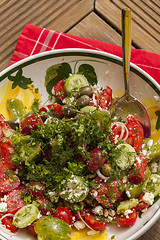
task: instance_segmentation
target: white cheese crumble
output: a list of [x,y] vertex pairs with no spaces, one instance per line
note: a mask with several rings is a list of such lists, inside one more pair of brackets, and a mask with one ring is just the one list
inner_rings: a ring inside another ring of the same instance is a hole
[[157,173],[158,167],[158,166],[157,162],[153,162],[152,164],[151,162],[151,169],[152,173]]
[[146,192],[143,197],[142,200],[143,201],[149,204],[150,205],[152,205],[154,200],[154,196],[153,193]]
[[129,191],[126,191],[126,193],[129,199],[130,197],[131,199],[131,195]]
[[103,207],[101,206],[96,206],[96,207],[92,209],[93,213],[99,215],[103,215]]
[[0,205],[0,212],[6,212],[7,210],[7,203],[3,202],[1,202]]
[[84,229],[85,228],[85,224],[81,221],[77,221],[74,223],[74,227],[78,230]]
[[148,148],[150,149],[152,147],[153,143],[153,139],[150,139],[147,143]]

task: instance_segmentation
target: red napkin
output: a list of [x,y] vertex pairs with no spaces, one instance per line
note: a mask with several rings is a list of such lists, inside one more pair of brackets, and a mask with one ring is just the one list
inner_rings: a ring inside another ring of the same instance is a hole
[[[95,40],[89,39],[84,38],[63,33],[43,28],[28,24],[24,28],[17,43],[15,50],[11,59],[10,65],[22,59],[35,54],[42,52],[56,49],[73,48],[80,48],[93,49],[106,52],[122,57],[122,48],[119,46]],[[148,52],[144,50],[132,49],[131,58],[131,62],[135,64],[141,68],[149,74],[160,84],[160,55],[155,53]]]

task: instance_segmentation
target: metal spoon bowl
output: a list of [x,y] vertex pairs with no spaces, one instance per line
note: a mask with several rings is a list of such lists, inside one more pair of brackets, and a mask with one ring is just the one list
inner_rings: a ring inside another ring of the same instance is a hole
[[149,115],[146,109],[142,103],[129,93],[129,78],[130,66],[131,46],[131,13],[130,9],[122,9],[122,41],[123,61],[123,67],[124,79],[125,91],[124,95],[120,98],[112,105],[112,109],[114,114],[117,118],[121,118],[124,121],[126,121],[128,115],[131,114],[136,117],[136,118],[140,123],[142,126],[144,130],[144,136],[145,138],[150,137],[151,133],[151,125]]

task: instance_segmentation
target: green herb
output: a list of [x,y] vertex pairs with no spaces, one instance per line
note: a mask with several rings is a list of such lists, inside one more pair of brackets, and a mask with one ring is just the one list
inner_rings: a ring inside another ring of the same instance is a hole
[[11,76],[11,74],[8,78],[9,80],[13,82],[12,85],[12,89],[16,88],[18,86],[23,89],[27,89],[29,88],[28,84],[29,86],[33,81],[32,82],[31,78],[24,77],[22,74],[23,73],[22,69],[19,69],[15,76]]

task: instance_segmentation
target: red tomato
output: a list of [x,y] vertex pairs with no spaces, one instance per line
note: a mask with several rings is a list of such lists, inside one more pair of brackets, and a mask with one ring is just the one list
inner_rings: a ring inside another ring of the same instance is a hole
[[[86,215],[90,215],[91,214],[91,210],[88,208],[84,208],[84,209],[79,211],[80,215],[84,220],[85,218]],[[78,213],[76,212],[73,213],[73,214],[76,219],[77,220],[81,220],[81,218],[80,218]]]
[[66,98],[66,96],[64,88],[64,81],[62,80],[58,82],[54,87],[54,91],[56,96],[62,101]]
[[109,180],[106,182],[100,178],[98,176],[95,180],[96,184],[96,187],[94,188],[92,188],[90,195],[95,199],[101,204],[105,207],[108,208],[112,206],[118,200],[122,194],[121,185],[122,187],[123,183],[121,180]]
[[8,124],[2,114],[0,114],[0,137],[4,136],[3,129],[8,129]]
[[3,136],[1,141],[0,139],[0,170],[2,171],[6,171],[8,169],[14,169],[15,167],[16,166],[12,163],[11,159],[12,161],[12,155],[10,155],[14,152],[14,148],[10,145],[10,141],[11,142],[9,138],[4,137]]
[[59,218],[60,219],[64,221],[70,225],[71,227],[73,224],[73,218],[72,214],[69,209],[68,209],[64,207],[59,207],[53,215],[53,217]]
[[98,148],[97,148],[93,150],[92,150],[90,154],[90,158],[91,159],[87,160],[87,168],[92,171],[95,171],[99,169],[105,164],[106,160],[104,156],[102,154],[102,149]]
[[[123,123],[119,123],[113,122],[111,126],[111,133],[109,137],[109,138],[112,142],[113,144],[117,143],[117,140],[124,140],[127,136],[127,130],[124,124],[123,126]],[[122,130],[123,127],[123,132]]]
[[46,187],[42,184],[38,182],[33,182],[33,184],[32,182],[28,188],[28,191],[31,192],[29,193],[33,195],[33,197],[42,196],[44,192],[45,188]]
[[47,107],[50,111],[52,116],[56,117],[61,118],[63,115],[61,111],[62,106],[60,104],[54,103],[56,104],[47,105]]
[[136,207],[135,208],[137,212],[139,212],[149,207],[149,204],[141,200],[143,197],[145,193],[142,193],[138,198],[139,201]]
[[19,229],[17,227],[12,224],[12,218],[10,217],[6,217],[1,220],[1,221],[4,226],[5,224],[5,227],[11,231],[13,233],[14,233]]
[[25,201],[23,200],[21,196],[22,196],[22,190],[16,189],[18,190],[14,190],[8,193],[7,196],[7,201],[6,199],[7,207],[7,213],[15,214],[13,213],[15,213],[21,208],[25,205]]
[[136,152],[139,152],[141,149],[143,143],[144,137],[144,133],[143,129],[141,125],[135,118],[136,117],[130,116],[127,118],[127,122],[125,124],[129,132],[129,135],[126,141],[128,143],[132,146],[133,146]]
[[36,197],[38,198],[34,199],[34,201],[37,201],[39,205],[39,207],[38,207],[42,215],[46,215],[48,212],[53,213],[53,208],[54,210],[53,205],[53,204],[47,199],[43,197]]
[[127,216],[119,214],[120,215],[116,214],[115,219],[115,220],[118,225],[125,226],[129,226],[134,224],[137,218],[137,213],[135,209],[135,208],[130,209],[132,210],[132,213],[128,214]]
[[1,170],[0,175],[0,192],[2,193],[6,193],[18,188],[19,184],[20,186],[20,181],[18,177],[17,175],[16,177],[15,173],[12,177],[12,179],[7,175],[6,174],[3,170],[3,173]]
[[137,155],[137,158],[136,156],[135,162],[129,174],[129,178],[130,182],[135,183],[133,184],[138,184],[142,183],[145,179],[145,174],[147,163],[147,161],[145,157],[141,155]]
[[31,115],[33,116],[30,116],[26,118],[20,122],[20,126],[22,130],[21,132],[24,134],[29,134],[29,135],[31,134],[31,130],[36,130],[38,127],[38,125],[43,125],[43,122],[40,116],[36,115]]
[[36,237],[37,235],[34,229],[34,221],[33,223],[26,227],[29,232],[30,232],[32,236]]
[[97,218],[92,214],[90,215],[86,215],[85,217],[85,221],[90,227],[96,231],[102,231],[108,223],[108,222],[105,218],[104,221],[102,221]]
[[107,110],[111,107],[112,103],[112,90],[111,88],[107,86],[104,90],[100,95],[99,102],[98,100],[98,105],[103,109],[107,109]]

